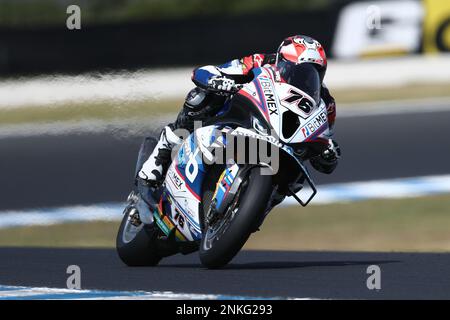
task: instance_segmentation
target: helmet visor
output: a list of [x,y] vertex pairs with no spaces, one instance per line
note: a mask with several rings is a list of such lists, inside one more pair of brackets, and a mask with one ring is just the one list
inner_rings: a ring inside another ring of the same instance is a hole
[[316,104],[320,104],[320,93],[321,85],[320,76],[318,71],[316,67],[311,63],[304,63],[296,64],[292,62],[284,60],[278,62],[278,69],[282,78],[286,81],[285,82],[299,89],[309,95],[314,100]]

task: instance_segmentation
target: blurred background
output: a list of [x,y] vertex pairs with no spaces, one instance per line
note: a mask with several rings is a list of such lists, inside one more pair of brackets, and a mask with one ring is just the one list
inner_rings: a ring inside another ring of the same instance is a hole
[[450,251],[450,141],[448,134],[450,110],[450,3],[446,0],[319,0],[312,2],[289,0],[210,1],[202,0],[0,0],[0,246],[66,246],[113,247],[124,201],[133,181],[134,165],[143,136],[156,134],[161,126],[174,119],[192,85],[190,75],[195,66],[221,63],[250,54],[275,52],[282,38],[296,34],[311,35],[324,45],[330,61],[325,81],[336,99],[338,110],[336,135],[343,152],[341,163],[333,175],[313,174],[320,193],[309,207],[303,208],[287,200],[269,216],[261,230],[250,239],[247,248],[256,249],[394,251]]

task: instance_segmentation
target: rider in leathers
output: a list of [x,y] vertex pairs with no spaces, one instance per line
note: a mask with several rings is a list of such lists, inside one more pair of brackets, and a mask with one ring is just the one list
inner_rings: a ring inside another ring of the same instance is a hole
[[[319,42],[307,36],[293,36],[283,40],[276,53],[272,54],[253,54],[240,59],[236,59],[222,65],[216,66],[209,65],[195,69],[192,75],[192,80],[197,86],[189,92],[182,109],[174,123],[169,124],[162,130],[158,143],[138,174],[140,178],[149,183],[161,182],[171,160],[171,149],[182,142],[179,136],[174,133],[175,129],[186,129],[192,132],[194,125],[194,121],[201,121],[214,115],[223,105],[228,95],[232,93],[235,85],[250,82],[252,78],[252,69],[271,64],[275,71],[280,70],[280,77],[283,78],[282,70],[284,65],[288,64],[297,65],[301,63],[311,63],[319,70],[321,85],[320,97],[324,100],[327,107],[328,122],[331,134],[335,123],[336,111],[335,101],[327,88],[323,83],[327,63],[325,53]],[[320,137],[313,141],[322,145],[318,154],[309,159],[313,167],[320,172],[327,173],[334,171],[340,157],[340,148],[330,135],[326,137]]]

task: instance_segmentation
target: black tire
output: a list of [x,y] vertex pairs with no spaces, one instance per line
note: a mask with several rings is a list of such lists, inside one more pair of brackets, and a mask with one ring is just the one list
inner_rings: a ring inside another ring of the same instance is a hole
[[128,211],[132,207],[127,207],[118,232],[116,240],[116,246],[117,252],[121,260],[128,266],[156,266],[162,258],[157,252],[156,241],[159,230],[155,225],[147,225],[141,224],[140,229],[132,239],[125,240],[124,235],[125,230],[129,218]]
[[240,250],[254,231],[264,214],[272,192],[272,175],[261,175],[259,166],[251,169],[247,176],[247,185],[243,189],[239,195],[238,210],[227,226],[225,227],[223,232],[215,239],[210,248],[205,248],[206,236],[203,236],[199,250],[199,254],[201,262],[205,267],[213,269],[222,267],[229,263]]

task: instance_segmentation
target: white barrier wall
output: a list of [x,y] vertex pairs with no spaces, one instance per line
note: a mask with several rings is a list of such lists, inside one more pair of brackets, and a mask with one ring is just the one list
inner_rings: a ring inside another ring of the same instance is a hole
[[[0,81],[0,108],[14,108],[26,106],[37,106],[87,101],[135,101],[151,99],[159,100],[164,99],[181,99],[194,86],[190,79],[192,68],[184,68],[180,69],[156,70],[144,70],[132,73],[118,73],[103,75],[94,75],[90,74],[75,76],[47,76]],[[325,82],[332,89],[345,89],[369,87],[384,87],[401,86],[413,83],[450,83],[450,55],[438,55],[434,56],[416,56],[397,58],[350,61],[330,61]]]
[[332,88],[350,88],[373,87],[383,87],[402,86],[417,83],[450,83],[450,54],[444,55],[422,55],[384,59],[380,58],[361,61],[330,61],[325,82]]

